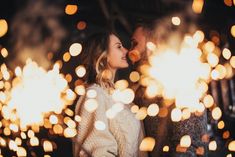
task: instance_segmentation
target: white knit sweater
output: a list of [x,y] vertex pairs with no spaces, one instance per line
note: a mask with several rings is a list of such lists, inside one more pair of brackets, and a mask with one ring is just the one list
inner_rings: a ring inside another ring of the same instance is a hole
[[[86,110],[84,106],[84,103],[87,97],[83,96],[78,101],[76,108],[76,114],[80,115],[82,119],[78,126],[78,133],[74,141],[73,148],[74,146],[74,157],[79,157],[88,155],[94,157],[143,157],[147,156],[146,153],[139,151],[139,147],[140,143],[143,138],[143,133],[140,121],[135,118],[133,113],[130,110],[130,105],[125,105],[124,109],[115,116],[114,118],[110,119],[106,117],[106,111],[115,103],[112,98],[107,91],[102,88],[98,85],[94,84],[86,90],[93,89],[97,92],[96,99],[98,103],[98,107],[95,111],[91,113]],[[105,124],[106,128],[103,130],[97,130],[94,125],[96,121],[101,121]]]

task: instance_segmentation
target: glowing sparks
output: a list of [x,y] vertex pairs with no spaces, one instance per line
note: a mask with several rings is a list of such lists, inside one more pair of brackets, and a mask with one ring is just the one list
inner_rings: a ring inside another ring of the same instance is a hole
[[[57,68],[55,68],[47,72],[36,64],[36,63],[28,59],[26,66],[21,70],[19,66],[15,70],[16,78],[14,78],[15,82],[13,84],[12,88],[9,88],[9,92],[6,98],[11,97],[2,102],[6,103],[5,104],[2,109],[2,116],[7,120],[11,121],[10,128],[12,131],[17,132],[19,131],[18,124],[22,130],[23,129],[31,125],[35,132],[39,130],[38,127],[43,124],[44,120],[44,115],[49,113],[53,111],[56,112],[61,111],[69,104],[71,100],[67,95],[67,82],[62,76]],[[55,116],[52,115],[50,118],[51,123],[57,123],[58,119],[56,121]],[[7,127],[4,130],[6,134],[10,134]],[[3,66],[1,71],[7,71]],[[66,95],[66,97],[62,97],[62,94]],[[28,136],[33,137],[34,135],[30,135]],[[19,121],[19,123],[15,122]]]
[[2,37],[7,33],[8,29],[8,25],[6,20],[4,19],[0,19],[0,39]]

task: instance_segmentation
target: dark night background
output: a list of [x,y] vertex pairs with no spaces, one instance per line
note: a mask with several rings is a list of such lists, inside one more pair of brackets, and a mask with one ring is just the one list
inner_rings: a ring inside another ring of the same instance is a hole
[[[0,19],[5,19],[8,23],[8,30],[7,34],[0,38],[0,48],[5,47],[8,49],[9,55],[7,59],[0,57],[0,63],[6,63],[14,67],[13,61],[17,60],[20,65],[22,63],[16,59],[21,47],[33,45],[38,46],[42,43],[49,43],[48,48],[44,50],[53,54],[52,61],[61,60],[64,52],[68,51],[70,45],[74,42],[81,42],[90,34],[96,31],[109,27],[115,28],[122,38],[127,48],[130,46],[130,37],[133,31],[133,27],[137,21],[142,20],[150,21],[154,19],[159,19],[175,13],[184,13],[188,6],[191,7],[192,0],[77,0],[23,0],[0,0]],[[206,38],[210,40],[215,35],[220,38],[220,48],[228,47],[235,56],[235,39],[230,32],[231,26],[235,25],[235,3],[230,7],[225,5],[224,0],[204,0],[204,6],[201,14],[196,14],[192,17],[188,14],[187,20],[196,24],[199,28],[205,32]],[[42,130],[36,137],[47,138],[56,143],[57,149],[52,153],[46,153],[52,156],[65,157],[72,156],[72,149],[71,140],[60,136],[51,136],[49,132]],[[218,151],[214,152],[210,152],[210,156],[226,156],[227,149],[222,146],[227,142],[221,138],[222,131],[217,131],[212,122],[212,133],[214,138],[218,140]],[[235,132],[234,123],[235,117],[232,112],[222,115],[227,125],[227,130],[230,130],[230,138],[234,138],[235,134],[231,134]],[[71,58],[70,62],[64,63],[62,69],[65,74],[70,73],[74,76],[72,69],[77,66],[76,58]],[[30,156],[43,156],[45,153],[41,147],[29,147],[26,153]],[[64,9],[67,4],[74,4],[78,5],[78,12],[73,15],[69,15],[65,14]],[[21,24],[29,24],[32,26],[28,31],[32,31],[23,37],[18,37],[21,33]],[[58,24],[57,29],[48,28],[46,19],[49,17],[54,18]],[[13,156],[16,154],[1,147],[1,154],[4,156]],[[79,30],[76,24],[81,21],[87,22],[85,29]],[[40,1],[44,4],[38,11],[33,12],[34,6]],[[40,38],[33,38],[38,35],[33,32],[38,28],[40,31]],[[234,96],[231,96],[232,102],[231,104],[235,106]],[[52,11],[46,11],[53,7]],[[71,81],[72,87],[75,81]],[[223,103],[219,107],[224,108]],[[218,93],[222,91],[218,88]],[[0,136],[4,136],[1,131]],[[50,48],[51,44],[55,47]],[[41,64],[47,64],[42,61]],[[51,41],[51,36],[54,36]]]

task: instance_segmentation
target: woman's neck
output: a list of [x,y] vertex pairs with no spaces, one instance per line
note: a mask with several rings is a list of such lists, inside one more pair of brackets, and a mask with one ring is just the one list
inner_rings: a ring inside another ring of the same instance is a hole
[[114,80],[116,73],[116,71],[118,70],[110,68],[110,70],[112,74],[111,82],[112,81],[114,84]]

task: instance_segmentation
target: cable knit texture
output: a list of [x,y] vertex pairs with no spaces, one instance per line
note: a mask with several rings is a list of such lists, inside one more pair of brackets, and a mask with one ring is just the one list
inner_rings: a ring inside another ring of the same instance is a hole
[[[76,114],[80,115],[82,119],[78,126],[78,133],[74,141],[74,157],[88,156],[97,157],[144,157],[147,155],[143,152],[139,152],[139,146],[144,136],[142,130],[140,121],[135,118],[133,113],[131,113],[129,105],[125,105],[124,109],[120,112],[112,119],[108,119],[105,114],[108,109],[112,107],[115,103],[112,98],[105,89],[102,88],[98,85],[95,84],[91,86],[86,90],[94,89],[97,93],[96,99],[98,103],[98,108],[94,112],[90,113],[84,108],[84,102],[88,99],[84,96],[80,97],[77,104],[76,109]],[[94,127],[94,123],[98,120],[104,122],[106,128],[103,130],[98,130]]]

